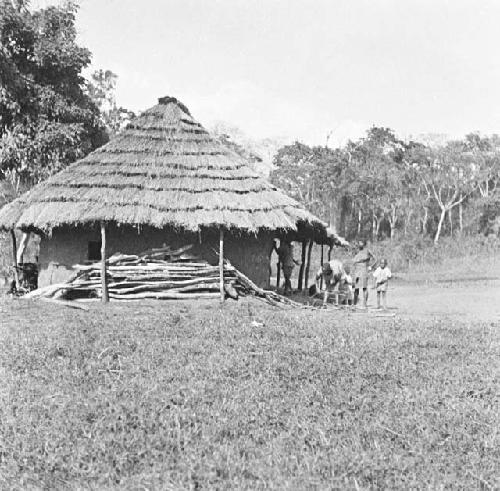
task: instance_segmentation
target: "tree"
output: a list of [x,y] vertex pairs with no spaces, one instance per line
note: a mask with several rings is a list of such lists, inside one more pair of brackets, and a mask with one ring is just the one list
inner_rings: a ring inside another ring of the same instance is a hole
[[106,129],[109,136],[113,136],[123,129],[126,125],[135,115],[133,112],[122,107],[118,107],[116,102],[115,93],[118,76],[110,70],[104,70],[100,69],[93,72],[87,86],[88,94],[99,110],[101,122]]
[[440,213],[437,227],[434,238],[434,242],[438,243],[441,234],[444,221],[448,212],[450,219],[450,224],[452,224],[451,211],[465,201],[474,188],[473,173],[473,168],[469,160],[464,157],[463,146],[463,142],[450,142],[445,146],[435,150],[431,149],[427,150],[428,156],[427,161],[422,163],[419,172],[424,186],[428,193],[435,201],[439,207]]
[[370,224],[372,237],[377,239],[382,222],[388,224],[390,238],[394,237],[401,211],[405,200],[403,186],[403,177],[404,169],[403,158],[405,147],[404,143],[398,140],[390,128],[372,127],[367,133],[367,137],[348,145],[348,150],[354,170],[353,177],[357,183],[354,202],[357,209],[357,234],[361,234],[365,221]]
[[86,92],[82,70],[90,63],[90,51],[76,44],[75,16],[77,9],[76,4],[69,2],[59,7],[50,7],[32,12],[25,8],[25,2],[0,0],[0,177],[10,181],[16,193],[26,187],[34,184],[86,154],[106,141],[107,137],[99,118],[98,108]]

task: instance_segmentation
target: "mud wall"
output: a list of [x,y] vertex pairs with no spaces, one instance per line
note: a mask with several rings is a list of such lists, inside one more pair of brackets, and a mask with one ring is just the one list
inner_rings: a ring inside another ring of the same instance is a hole
[[[126,254],[136,254],[153,247],[160,247],[165,244],[175,248],[193,243],[193,252],[213,264],[218,263],[219,233],[215,230],[207,230],[200,233],[188,233],[172,229],[158,229],[150,227],[110,226],[107,231],[107,244],[108,256],[118,252]],[[54,229],[52,235],[42,237],[40,244],[39,263],[39,287],[66,281],[73,273],[72,265],[88,261],[89,241],[100,242],[100,229],[96,228],[75,227]],[[260,232],[257,236],[249,234],[237,234],[226,231],[224,240],[225,244],[225,257],[235,266],[261,287],[268,288],[270,274],[269,259],[272,248],[272,234]]]

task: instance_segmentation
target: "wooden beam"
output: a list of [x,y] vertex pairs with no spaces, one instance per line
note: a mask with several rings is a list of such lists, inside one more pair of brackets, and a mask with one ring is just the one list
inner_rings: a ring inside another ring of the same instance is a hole
[[277,265],[276,263],[277,273],[277,281],[276,290],[277,292],[280,286],[281,276],[281,266],[280,261],[278,256]]
[[305,240],[304,242],[303,240],[302,245],[301,262],[299,271],[298,282],[298,287],[297,287],[299,291],[302,291],[303,283],[304,271],[306,259],[306,248],[307,244]]
[[[324,246],[325,245],[321,244],[321,259],[320,257],[321,266],[323,265],[324,259]],[[323,287],[323,277],[321,274],[320,281],[320,288],[322,291]]]
[[311,239],[308,244],[307,259],[305,271],[305,284],[304,286],[307,291],[309,284],[310,265],[313,245],[313,241]]
[[30,238],[30,233],[26,232],[23,232],[20,243],[19,244],[17,250],[17,264],[20,264],[24,262],[23,260],[23,256]]
[[102,303],[109,303],[109,298],[107,280],[106,252],[106,230],[105,223],[101,221],[101,274],[102,296]]
[[220,228],[219,245],[219,271],[220,293],[220,300],[222,304],[225,300],[224,279],[224,231],[222,227]]
[[17,266],[18,266],[17,259],[17,241],[14,229],[11,229],[12,246],[14,265],[14,276],[16,291],[19,291],[20,287],[20,284],[18,271]]

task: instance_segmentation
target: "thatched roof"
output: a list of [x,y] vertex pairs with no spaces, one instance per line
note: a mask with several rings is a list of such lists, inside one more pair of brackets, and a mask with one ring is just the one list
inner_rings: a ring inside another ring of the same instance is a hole
[[125,130],[107,144],[48,179],[0,210],[0,228],[7,229],[17,228],[49,232],[53,228],[67,225],[92,224],[100,221],[136,225],[148,225],[161,228],[168,225],[195,232],[203,227],[222,227],[257,233],[259,229],[291,231],[299,230],[308,235],[324,235],[326,228],[325,224],[250,168],[245,160],[213,138],[191,115],[188,109],[174,98],[165,97],[130,123]]

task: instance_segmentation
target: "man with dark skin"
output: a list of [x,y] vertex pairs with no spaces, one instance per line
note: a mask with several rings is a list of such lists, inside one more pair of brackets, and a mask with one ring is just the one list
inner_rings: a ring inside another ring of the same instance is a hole
[[292,293],[291,278],[293,270],[295,265],[299,265],[300,263],[294,259],[293,252],[293,247],[292,243],[288,240],[281,239],[279,248],[275,249],[278,255],[281,268],[282,269],[285,281],[284,290],[284,295],[288,295]]
[[368,293],[368,274],[371,269],[370,262],[373,260],[375,264],[375,258],[371,252],[367,249],[365,240],[360,240],[358,243],[358,251],[353,260],[354,275],[354,305],[357,305],[359,298],[360,289],[363,289],[363,308],[367,309]]

